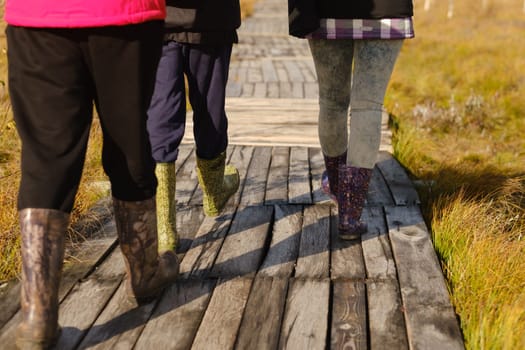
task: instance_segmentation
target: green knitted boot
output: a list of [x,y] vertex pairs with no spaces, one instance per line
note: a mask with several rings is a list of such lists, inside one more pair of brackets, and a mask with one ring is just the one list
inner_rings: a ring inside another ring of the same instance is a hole
[[203,207],[205,215],[213,217],[218,215],[224,207],[229,198],[238,190],[240,180],[238,170],[232,165],[225,165],[226,156],[226,152],[223,152],[213,159],[208,160],[197,157],[197,171],[199,184],[203,192]]
[[160,254],[166,251],[175,251],[176,249],[178,237],[176,230],[176,203],[175,198],[176,184],[175,167],[174,163],[157,163],[155,171],[158,182],[158,185],[156,195],[157,217],[158,245],[158,250]]

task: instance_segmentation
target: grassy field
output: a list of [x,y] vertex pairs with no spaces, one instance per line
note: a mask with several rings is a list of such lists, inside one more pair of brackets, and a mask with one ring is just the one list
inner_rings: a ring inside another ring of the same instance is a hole
[[[424,213],[432,232],[434,244],[441,260],[468,349],[525,349],[525,143],[525,47],[522,43],[525,32],[525,17],[522,0],[464,0],[455,4],[453,18],[447,18],[447,1],[434,1],[428,12],[423,10],[423,0],[415,0],[415,22],[416,38],[406,42],[393,75],[385,103],[393,118],[395,155],[411,173],[421,195]],[[19,144],[10,112],[5,82],[0,88],[0,225],[0,280],[16,277],[19,265],[18,238],[15,204],[18,180]],[[91,184],[106,180],[100,166],[100,127],[94,123],[89,153],[74,213],[75,221],[90,206],[107,192]],[[5,40],[0,36],[0,82],[5,81]]]
[[393,117],[395,155],[413,175],[423,202],[423,209],[447,278],[453,302],[459,317],[468,349],[525,349],[525,181],[525,47],[522,43],[525,30],[525,15],[522,1],[501,0],[495,1],[466,0],[455,3],[453,18],[447,18],[447,1],[434,2],[428,11],[424,11],[423,1],[417,1],[415,21],[416,38],[406,42],[392,78],[385,105]]

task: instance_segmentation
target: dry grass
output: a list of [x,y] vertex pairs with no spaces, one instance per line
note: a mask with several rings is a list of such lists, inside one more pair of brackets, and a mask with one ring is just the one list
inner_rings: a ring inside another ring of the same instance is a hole
[[522,134],[525,129],[525,46],[521,44],[525,22],[521,1],[505,0],[493,1],[483,10],[480,0],[466,0],[456,4],[454,17],[447,19],[446,2],[435,2],[430,12],[423,11],[423,1],[416,2],[416,39],[407,41],[393,75],[386,103],[394,118],[395,155],[417,179],[426,217],[431,226],[434,242],[446,274],[455,308],[460,318],[467,349],[525,349],[525,171],[525,139]]

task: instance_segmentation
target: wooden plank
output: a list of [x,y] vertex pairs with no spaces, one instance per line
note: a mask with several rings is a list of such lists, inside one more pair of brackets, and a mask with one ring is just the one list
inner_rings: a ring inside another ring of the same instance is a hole
[[12,280],[14,281],[3,282],[0,286],[0,308],[2,311],[0,314],[0,329],[14,316],[20,307],[20,299],[21,285],[19,280]]
[[388,232],[382,208],[374,207],[363,209],[362,219],[368,224],[367,232],[362,237],[362,248],[365,262],[366,270],[368,278],[379,280],[389,279],[397,280],[397,272],[388,236]]
[[337,209],[334,205],[331,209],[331,222],[330,226],[331,236],[331,279],[345,279],[364,280],[366,277],[362,250],[360,240],[344,240],[338,237],[338,214]]
[[198,350],[201,349],[205,350],[212,349],[216,350],[227,349],[233,349],[236,338],[253,280],[246,278],[237,278],[230,280],[219,280],[218,284],[214,291],[208,307],[192,345],[192,349]]
[[367,282],[368,309],[370,349],[409,349],[407,334],[401,299],[397,280],[387,280],[385,281],[371,281]]
[[325,278],[329,277],[329,268],[330,256],[329,252],[330,246],[330,207],[325,205],[307,206],[304,211],[303,225],[301,237],[299,255],[295,272],[295,276],[299,278]]
[[247,172],[245,184],[243,190],[243,195],[240,201],[240,206],[247,206],[260,205],[264,204],[266,184],[272,153],[272,149],[269,147],[257,147],[255,149]]
[[166,290],[145,328],[133,349],[164,349],[183,350],[190,349],[199,326],[212,294],[215,284],[215,280],[190,280],[186,281],[179,281]]
[[194,206],[192,207],[189,206],[185,207],[178,207],[176,213],[176,223],[178,238],[177,253],[181,259],[183,256],[190,248],[196,233],[201,224],[204,219],[204,214],[201,206]]
[[411,181],[406,172],[397,161],[389,152],[381,151],[378,155],[378,160],[376,165],[381,172],[392,194],[396,205],[412,205],[420,203],[419,197]]
[[265,205],[278,204],[284,204],[288,203],[288,176],[289,166],[290,148],[286,147],[273,147],[272,152],[271,163],[269,169],[265,198]]
[[429,234],[419,208],[415,206],[409,207],[385,207],[389,234],[396,262],[401,294],[405,309],[409,339],[412,348],[421,349],[463,349],[464,347],[460,330],[449,297],[441,268],[431,242]]
[[253,96],[257,98],[263,98],[267,96],[267,84],[263,82],[257,82],[255,84]]
[[[130,301],[126,296],[125,289],[125,283],[122,283],[94,324],[91,327],[82,342],[78,347],[81,349],[120,349],[124,350],[133,348],[144,327],[148,321],[155,306],[156,302],[152,302],[138,306],[135,302]],[[56,349],[65,349],[59,343]]]
[[261,67],[263,76],[263,80],[266,82],[278,82],[277,72],[276,71],[273,64],[273,61],[269,59],[261,59]]
[[192,144],[181,144],[179,147],[179,152],[177,158],[175,162],[176,172],[178,173],[184,164],[194,152],[194,148]]
[[321,185],[322,173],[326,170],[325,166],[323,154],[320,148],[309,148],[309,158],[312,178],[311,179],[311,185],[312,191],[313,203],[323,203],[331,200],[329,196],[323,192]]
[[235,208],[231,207],[226,207],[221,215],[217,218],[205,217],[195,236],[190,248],[185,255],[181,263],[180,268],[181,278],[187,278],[191,276],[198,277],[204,277],[209,274],[225,237],[230,226],[233,218]]
[[297,64],[297,62],[293,61],[283,61],[283,63],[288,75],[291,82],[301,82],[301,84],[305,80]]
[[240,203],[241,195],[244,196],[245,194],[243,189],[246,182],[247,174],[247,170],[249,166],[252,156],[254,152],[254,147],[250,146],[234,146],[236,147],[232,150],[232,154],[230,159],[230,163],[234,165],[238,169],[240,178],[240,185],[239,189],[233,197],[228,201],[227,205],[232,206],[236,206]]
[[299,252],[299,248],[302,226],[302,206],[276,205],[274,210],[275,214],[275,218],[272,233],[272,237],[269,249],[263,262],[259,270],[258,275],[262,276],[279,277],[290,277],[293,273],[296,262]]
[[292,85],[292,97],[295,98],[300,99],[304,98],[304,94],[303,83],[299,82],[293,82]]
[[296,204],[308,204],[312,203],[311,195],[309,167],[308,152],[307,148],[292,147],[290,154],[290,163],[288,187],[288,193],[289,203]]
[[176,176],[176,200],[178,206],[187,206],[191,198],[197,187],[196,161],[196,157],[194,152],[192,152],[178,170]]
[[280,330],[285,304],[288,285],[288,278],[271,278],[258,276],[255,280],[250,294],[248,300],[238,335],[236,346],[237,349],[256,349],[260,350],[269,349],[276,349],[279,341]]
[[292,83],[284,81],[280,81],[279,84],[279,91],[280,89],[279,97],[282,98],[291,98],[293,97],[292,90]]
[[362,349],[368,349],[367,342],[367,313],[365,285],[361,282],[356,282],[339,280],[334,282],[333,287],[333,299],[331,308],[332,312],[331,329],[331,342],[330,349],[353,349],[357,350]]
[[92,273],[88,278],[79,282],[68,295],[66,299],[61,303],[59,311],[59,323],[63,329],[59,340],[57,344],[57,349],[74,349],[79,343],[105,307],[108,301],[113,295],[119,286],[125,273],[125,268],[123,256],[119,248],[116,248],[112,253],[102,264],[99,268]]
[[328,320],[330,289],[330,284],[329,280],[307,280],[293,279],[289,288],[285,311],[278,349],[302,350],[305,349],[325,349],[328,326]]
[[258,207],[253,206],[244,208],[236,213],[234,220],[221,248],[210,275],[224,277],[247,276],[253,277],[256,273],[265,252],[266,243],[268,240],[269,231],[273,212],[273,207],[268,206]]
[[368,192],[366,202],[368,207],[369,206],[395,205],[394,200],[386,183],[380,171],[376,165],[373,169],[371,180],[369,184]]

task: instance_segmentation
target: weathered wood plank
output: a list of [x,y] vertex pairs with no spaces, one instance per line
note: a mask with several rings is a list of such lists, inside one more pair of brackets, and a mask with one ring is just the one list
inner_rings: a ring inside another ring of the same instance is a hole
[[388,236],[388,232],[382,208],[374,207],[363,209],[362,219],[368,224],[367,232],[362,237],[362,247],[365,263],[367,275],[369,279],[379,280],[390,279],[397,280],[397,272]]
[[331,209],[331,221],[330,225],[331,237],[331,279],[345,279],[364,280],[366,276],[363,257],[363,254],[360,240],[352,240],[350,241],[339,238],[338,233],[338,214],[337,209],[334,205]]
[[264,81],[269,83],[272,82],[278,82],[278,80],[277,73],[273,64],[273,61],[269,59],[262,59],[261,62],[261,67]]
[[270,278],[258,276],[255,280],[250,294],[248,300],[240,328],[236,346],[237,349],[255,349],[259,350],[268,349],[276,349],[279,341],[280,331],[288,286],[288,278]]
[[270,228],[273,211],[273,207],[267,206],[258,207],[254,206],[237,210],[234,220],[221,248],[220,252],[213,266],[210,276],[230,277],[241,276],[253,277],[256,273],[264,254]]
[[288,194],[289,202],[295,204],[308,204],[312,203],[311,197],[310,180],[309,167],[308,152],[307,148],[292,147],[290,154],[290,167],[289,171]]
[[184,162],[178,169],[176,176],[176,201],[178,206],[187,206],[189,203],[197,187],[196,160],[195,152],[191,152],[187,158]]
[[204,214],[201,206],[195,206],[191,207],[187,206],[188,207],[178,207],[176,213],[176,224],[178,237],[177,252],[180,258],[188,251],[198,230],[204,219]]
[[116,248],[108,258],[86,279],[79,282],[72,290],[60,305],[59,312],[59,323],[63,327],[61,335],[56,348],[63,349],[74,349],[78,344],[102,311],[119,286],[125,273],[124,259],[119,248]]
[[305,280],[295,279],[291,281],[288,293],[285,311],[278,349],[302,350],[305,349],[325,349],[327,336],[330,289],[330,284],[329,280]]
[[181,144],[179,147],[179,152],[177,158],[175,162],[176,172],[178,173],[180,169],[181,169],[183,165],[189,158],[194,152],[194,148],[192,144]]
[[[125,291],[125,284],[122,283],[94,324],[90,328],[88,333],[77,348],[82,349],[98,349],[102,350],[107,349],[131,349],[140,335],[150,316],[156,303],[152,302],[138,306],[134,301],[127,299]],[[63,349],[58,343],[57,349]]]
[[369,187],[366,202],[368,207],[369,206],[395,205],[394,200],[386,183],[380,171],[376,165],[373,170],[371,180],[369,184]]
[[266,183],[272,154],[272,149],[269,147],[257,147],[255,149],[247,172],[245,184],[243,190],[243,195],[240,201],[241,206],[263,205],[265,198]]
[[164,349],[183,350],[190,349],[197,331],[209,302],[215,285],[215,280],[189,280],[187,281],[179,281],[166,290],[163,296],[150,319],[146,325],[134,348],[135,349]]
[[274,204],[284,204],[288,203],[288,177],[289,165],[290,149],[287,147],[273,147],[270,167],[268,175],[265,198],[265,204],[269,205]]
[[326,202],[331,200],[329,196],[322,190],[321,184],[322,174],[325,170],[324,158],[322,152],[320,148],[309,148],[309,156],[311,171],[312,178],[311,179],[311,184],[313,200],[313,203],[321,203]]
[[0,314],[0,330],[16,313],[20,307],[20,299],[21,285],[19,280],[12,280],[14,281],[5,282],[1,284],[0,289],[0,308],[2,311]]
[[449,297],[441,268],[431,242],[429,234],[418,206],[409,207],[386,207],[385,209],[390,238],[396,263],[401,293],[405,309],[409,339],[412,348],[421,349],[464,349],[460,330]]
[[299,278],[325,278],[329,277],[330,253],[329,254],[330,244],[330,206],[324,205],[307,206],[304,210],[303,226],[301,237],[299,255],[295,272],[295,276]]
[[302,206],[276,205],[274,210],[275,216],[270,246],[264,261],[259,270],[258,275],[274,277],[281,277],[285,278],[290,277],[293,273],[296,262],[299,252],[299,246],[301,237],[302,225]]
[[192,345],[192,349],[199,350],[220,349],[233,349],[236,338],[253,280],[246,278],[237,278],[230,280],[219,280]]
[[240,203],[241,195],[244,196],[245,194],[243,189],[246,182],[247,170],[249,166],[254,150],[254,146],[234,146],[236,147],[232,150],[232,154],[230,159],[230,163],[238,169],[240,178],[240,184],[239,189],[233,197],[228,201],[227,205],[232,206],[236,206]]
[[367,282],[368,309],[370,349],[410,349],[408,342],[404,314],[397,280],[386,280],[384,281],[371,281]]
[[381,151],[378,155],[378,160],[376,164],[385,179],[394,199],[396,205],[411,205],[420,203],[419,197],[413,185],[406,172],[397,161],[389,152]]
[[185,255],[180,266],[180,272],[181,278],[187,278],[191,276],[198,277],[206,277],[210,272],[214,262],[233,219],[235,207],[226,207],[218,218],[205,217],[195,236],[190,248]]
[[367,316],[366,293],[364,283],[339,280],[333,282],[333,299],[331,307],[332,311],[331,332],[331,344],[330,349],[353,349],[357,350],[362,349],[368,349],[367,342]]

